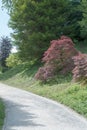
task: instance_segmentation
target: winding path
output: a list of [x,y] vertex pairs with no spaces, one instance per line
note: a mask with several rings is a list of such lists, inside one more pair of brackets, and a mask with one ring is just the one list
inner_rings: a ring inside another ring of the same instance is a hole
[[80,116],[71,110],[60,104],[50,100],[22,90],[5,85],[0,83],[0,97],[2,97],[5,103],[6,107],[6,116],[4,125],[3,130],[87,130],[87,121],[81,116]]

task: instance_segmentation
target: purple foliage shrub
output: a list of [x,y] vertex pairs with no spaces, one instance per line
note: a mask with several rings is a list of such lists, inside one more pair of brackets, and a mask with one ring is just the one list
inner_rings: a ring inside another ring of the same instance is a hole
[[74,67],[74,63],[72,57],[78,54],[78,51],[74,48],[74,44],[72,40],[69,37],[63,36],[62,35],[60,39],[51,41],[50,46],[46,52],[44,53],[44,57],[42,58],[42,62],[44,62],[45,63],[43,67],[39,68],[38,72],[36,73],[35,78],[42,81],[46,81],[51,78],[53,78],[56,74],[60,72],[60,73],[65,74],[71,71],[72,71],[72,70]]
[[78,53],[80,54],[78,55],[73,57],[74,62],[75,66],[75,67],[72,72],[73,74],[73,81],[78,82],[76,81],[80,81],[85,84],[86,82],[87,84],[87,54]]

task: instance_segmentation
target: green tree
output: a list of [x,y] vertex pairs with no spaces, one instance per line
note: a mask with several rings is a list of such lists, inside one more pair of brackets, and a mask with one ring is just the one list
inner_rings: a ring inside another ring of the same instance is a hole
[[12,8],[10,12],[11,19],[9,24],[10,26],[14,31],[13,35],[12,35],[15,40],[15,44],[19,46],[21,57],[24,57],[25,59],[34,58],[41,58],[42,55],[44,51],[48,48],[49,44],[52,39],[57,39],[62,33],[63,35],[63,28],[65,21],[66,23],[66,18],[67,14],[66,13],[70,10],[67,8],[68,4],[68,0],[54,0],[56,1],[50,0],[45,0],[41,1],[37,0],[21,0],[16,1],[12,0]]
[[[76,9],[77,9],[78,3],[77,5],[74,1],[66,0],[3,0],[3,2],[5,5],[10,11],[9,13],[11,18],[9,24],[9,25],[14,31],[15,32],[11,35],[14,39],[15,44],[19,47],[19,53],[22,58],[26,60],[31,59],[40,59],[43,55],[44,52],[49,46],[50,41],[54,39],[58,39],[60,35],[65,35],[69,36],[73,38],[75,37],[76,38],[79,33],[79,28],[78,21],[80,14],[77,18],[78,13]],[[77,32],[78,29],[78,34]]]
[[1,37],[0,44],[0,64],[2,67],[6,67],[6,59],[9,55],[11,51],[12,45],[11,44],[11,40],[7,37]]
[[67,16],[67,18],[64,28],[64,34],[68,35],[69,36],[74,39],[80,40],[80,32],[81,28],[79,24],[79,21],[82,20],[82,10],[80,8],[81,0],[71,0],[69,6],[70,11],[69,12]]
[[14,54],[10,54],[8,58],[6,60],[6,65],[9,67],[14,67],[22,63],[22,62],[19,58],[18,54],[16,53],[12,53]]
[[82,39],[87,41],[87,0],[82,0],[81,3],[80,9],[81,7],[83,17],[81,21],[79,22],[81,27],[81,35]]

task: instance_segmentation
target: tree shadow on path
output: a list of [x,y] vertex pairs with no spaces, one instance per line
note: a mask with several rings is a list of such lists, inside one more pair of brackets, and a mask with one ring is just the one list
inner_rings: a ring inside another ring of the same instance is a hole
[[[33,129],[37,127],[41,127],[41,128],[46,126],[44,124],[40,124],[36,122],[35,121],[36,117],[37,118],[39,117],[30,111],[31,110],[29,106],[27,105],[20,105],[8,100],[5,100],[6,110],[6,117],[4,125],[3,130],[22,130],[24,127],[24,130],[28,129],[27,130],[29,129],[27,128],[31,129],[29,128],[34,127]],[[27,109],[28,111],[25,110]]]

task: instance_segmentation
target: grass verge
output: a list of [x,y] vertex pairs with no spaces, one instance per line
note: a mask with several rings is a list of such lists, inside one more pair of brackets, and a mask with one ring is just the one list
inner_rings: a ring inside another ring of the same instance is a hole
[[5,112],[5,108],[3,103],[1,99],[0,100],[0,130],[2,130],[2,129],[4,122]]
[[71,83],[71,79],[72,77],[71,75],[65,76],[60,75],[55,78],[56,79],[44,84],[37,81],[35,81],[34,76],[38,68],[38,65],[34,65],[24,64],[22,65],[20,65],[10,70],[5,73],[1,74],[0,77],[1,82],[5,83],[9,85],[13,86],[29,91],[42,96],[55,100],[59,102],[68,106],[86,117],[87,117],[87,86],[82,86],[79,84],[77,84]]

